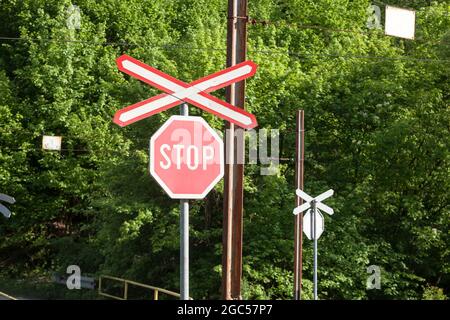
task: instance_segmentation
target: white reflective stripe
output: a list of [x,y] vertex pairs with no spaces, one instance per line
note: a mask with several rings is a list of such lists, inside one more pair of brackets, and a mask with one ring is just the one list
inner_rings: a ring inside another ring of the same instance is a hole
[[195,87],[200,89],[202,91],[207,90],[207,89],[238,78],[247,74],[251,73],[251,72],[253,68],[249,65],[244,65],[241,67],[236,69],[215,77],[196,84]]
[[15,203],[15,199],[12,197],[8,195],[4,194],[1,194],[0,192],[0,201],[4,201],[10,203],[10,204],[14,204]]
[[313,198],[300,189],[297,189],[296,192],[297,196],[301,197],[301,198],[307,202],[309,202],[313,200]]
[[328,198],[329,197],[330,197],[334,194],[334,190],[332,189],[331,189],[327,191],[314,198],[317,202],[320,202]]
[[249,117],[233,110],[206,97],[197,94],[188,98],[200,104],[209,108],[209,109],[234,120],[240,123],[245,125],[249,125],[252,123],[252,119]]
[[123,122],[126,122],[142,115],[158,109],[164,106],[172,103],[177,101],[182,102],[177,98],[170,95],[167,95],[167,96],[157,99],[128,111],[124,112],[119,116],[119,120]]
[[297,215],[302,212],[310,208],[310,203],[308,202],[305,203],[295,208],[293,212],[294,215]]
[[317,208],[318,208],[323,211],[329,214],[330,215],[334,214],[334,210],[328,206],[320,202],[319,202],[317,203],[316,204]]
[[185,88],[157,74],[138,65],[128,60],[122,60],[122,64],[125,69],[130,71],[142,77],[174,92],[179,91]]
[[0,204],[0,213],[1,213],[7,218],[9,218],[11,215],[11,213],[8,208],[7,209],[4,205]]

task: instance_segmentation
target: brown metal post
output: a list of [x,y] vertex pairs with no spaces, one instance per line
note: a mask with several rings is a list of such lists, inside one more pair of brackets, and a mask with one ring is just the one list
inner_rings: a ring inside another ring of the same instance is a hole
[[[303,215],[299,214],[295,216],[294,245],[294,300],[301,300],[302,278],[302,240],[303,236],[302,229],[302,221]],[[299,189],[303,190],[304,186],[304,110],[298,110],[296,116],[296,146],[295,179],[296,189]],[[297,207],[304,203],[300,197],[296,196],[295,205]]]
[[[234,129],[237,139],[235,145],[235,157],[237,162],[235,166],[234,176],[235,190],[235,195],[233,211],[233,250],[232,254],[234,259],[232,267],[232,298],[241,300],[242,258],[243,230],[243,222],[244,172],[245,150],[244,129],[238,127]],[[236,27],[237,31],[236,52],[236,63],[240,63],[246,60],[247,42],[247,13],[248,7],[247,0],[239,0],[237,7],[237,16]],[[235,106],[245,110],[245,81],[241,81],[235,85]]]
[[[245,143],[243,138],[244,134],[244,130],[227,122],[226,129],[226,158],[224,183],[223,238],[222,279],[222,295],[223,299],[241,299],[242,257],[243,223],[243,188]],[[246,29],[247,23],[247,0],[228,0],[228,9],[227,48],[227,68],[241,62],[245,61],[246,57],[246,53],[247,33]],[[229,87],[226,89],[226,100],[230,103],[240,108],[245,109],[245,80]]]

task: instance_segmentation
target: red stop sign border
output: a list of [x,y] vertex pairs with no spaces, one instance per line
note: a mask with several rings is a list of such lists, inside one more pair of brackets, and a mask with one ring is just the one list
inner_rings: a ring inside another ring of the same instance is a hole
[[[217,133],[202,117],[192,116],[184,116],[174,115],[169,118],[153,135],[150,140],[150,161],[149,168],[152,176],[172,199],[204,199],[206,196],[222,178],[224,174],[224,146],[222,138]],[[155,169],[155,149],[154,151],[155,140],[175,121],[198,122],[203,125],[219,144],[220,171],[216,178],[209,184],[201,194],[184,194],[174,193],[166,183],[160,178]]]

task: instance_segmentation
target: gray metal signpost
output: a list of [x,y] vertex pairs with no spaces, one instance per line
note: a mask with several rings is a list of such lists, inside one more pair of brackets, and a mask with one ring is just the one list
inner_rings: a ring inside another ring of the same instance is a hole
[[[183,198],[180,202],[180,300],[189,300],[189,200]],[[187,103],[183,103],[180,108],[180,114],[184,116],[189,116],[189,108]]]
[[314,198],[313,198],[300,189],[296,189],[296,194],[306,202],[295,208],[293,212],[295,216],[308,209],[308,211],[303,218],[303,231],[308,238],[313,240],[313,273],[314,295],[314,300],[318,300],[317,289],[318,285],[317,272],[318,265],[317,252],[318,250],[317,245],[317,241],[324,229],[323,222],[323,218],[319,210],[319,208],[330,215],[334,213],[333,209],[320,202],[333,195],[334,191],[331,189]]
[[317,300],[317,237],[318,239],[317,230],[317,218],[316,220],[317,215],[316,202],[314,199],[311,203],[312,218],[311,221],[312,222],[313,238],[314,245],[313,246],[313,272],[314,294],[314,300]]

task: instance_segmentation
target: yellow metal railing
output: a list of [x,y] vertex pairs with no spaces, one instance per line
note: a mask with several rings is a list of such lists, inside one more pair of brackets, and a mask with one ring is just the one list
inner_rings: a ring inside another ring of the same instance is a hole
[[18,300],[18,299],[7,294],[2,292],[0,292],[0,296],[4,297],[11,300]]
[[[160,293],[179,298],[181,294],[160,288],[140,283],[133,281],[115,277],[102,275],[99,278],[98,294],[107,297],[119,300],[128,300],[128,293],[129,285],[135,286],[148,289],[153,290],[153,300],[158,300],[159,294]],[[124,283],[123,292],[123,297],[115,296],[102,291],[102,284],[104,284],[104,279],[108,279]]]

